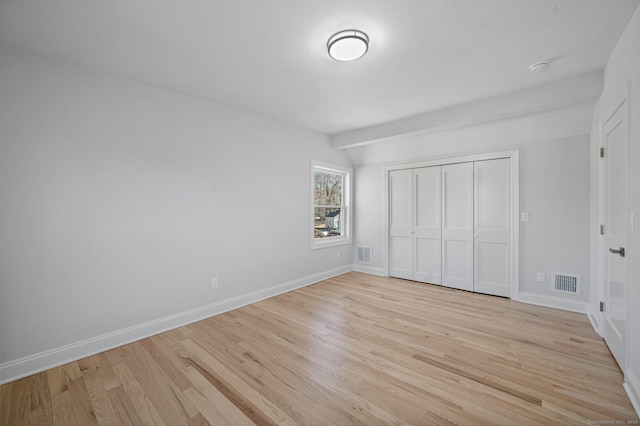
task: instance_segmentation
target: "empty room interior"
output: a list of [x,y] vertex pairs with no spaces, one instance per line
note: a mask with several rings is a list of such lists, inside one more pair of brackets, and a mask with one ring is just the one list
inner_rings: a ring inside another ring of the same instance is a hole
[[253,1],[204,0],[164,1],[0,0],[0,424],[214,424],[413,424],[417,425],[640,424],[640,0],[545,0]]

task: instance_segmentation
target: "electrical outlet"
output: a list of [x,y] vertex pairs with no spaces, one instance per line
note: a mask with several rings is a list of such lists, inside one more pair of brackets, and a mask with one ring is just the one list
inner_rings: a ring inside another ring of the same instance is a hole
[[524,222],[528,222],[529,220],[529,213],[527,212],[522,212],[521,215],[521,221]]
[[537,281],[540,282],[545,282],[546,280],[545,273],[543,272],[538,272],[537,275]]
[[212,278],[211,283],[211,289],[214,290],[218,288],[218,279],[216,278]]

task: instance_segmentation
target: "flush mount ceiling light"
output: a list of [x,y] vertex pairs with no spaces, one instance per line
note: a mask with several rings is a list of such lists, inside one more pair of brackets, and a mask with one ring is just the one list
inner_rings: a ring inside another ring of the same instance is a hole
[[364,32],[357,30],[345,30],[337,33],[330,37],[327,44],[328,54],[334,59],[338,61],[350,61],[355,60],[363,56],[368,51],[369,38]]

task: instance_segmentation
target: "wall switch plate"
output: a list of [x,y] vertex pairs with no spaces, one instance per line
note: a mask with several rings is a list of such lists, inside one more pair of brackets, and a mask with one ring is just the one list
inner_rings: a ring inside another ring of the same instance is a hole
[[544,272],[538,272],[537,275],[537,281],[540,282],[544,282],[546,281],[546,277]]
[[216,278],[212,278],[211,283],[211,289],[213,290],[218,288],[218,279]]
[[527,212],[522,212],[521,215],[521,221],[524,222],[528,222],[529,220],[529,213]]

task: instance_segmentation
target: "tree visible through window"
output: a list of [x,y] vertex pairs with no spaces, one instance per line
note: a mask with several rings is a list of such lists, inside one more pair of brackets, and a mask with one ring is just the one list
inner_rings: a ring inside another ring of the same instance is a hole
[[316,167],[314,170],[314,238],[336,237],[342,235],[342,226],[343,218],[341,217],[344,210],[343,200],[344,174],[320,169]]
[[350,176],[351,170],[343,167],[330,165],[314,162],[313,167],[312,185],[313,197],[313,239],[312,248],[323,247],[336,244],[344,244],[350,242],[349,233],[349,219],[348,210],[349,206]]

